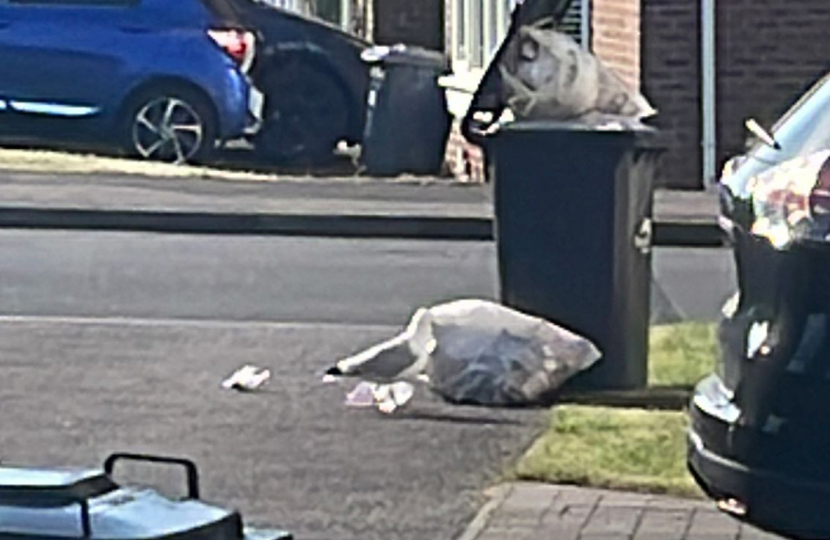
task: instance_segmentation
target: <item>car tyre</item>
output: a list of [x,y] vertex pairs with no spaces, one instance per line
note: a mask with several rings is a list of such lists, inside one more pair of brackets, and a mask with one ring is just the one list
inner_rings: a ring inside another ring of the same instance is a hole
[[264,160],[285,163],[324,163],[332,159],[337,143],[348,137],[350,116],[348,98],[340,83],[334,76],[323,69],[298,57],[276,65],[262,84],[266,99],[263,127],[254,141],[258,153]]
[[207,100],[193,92],[178,90],[173,91],[157,89],[143,92],[130,101],[122,126],[124,146],[128,154],[144,159],[177,164],[203,162],[210,156],[215,148],[218,130],[215,115]]

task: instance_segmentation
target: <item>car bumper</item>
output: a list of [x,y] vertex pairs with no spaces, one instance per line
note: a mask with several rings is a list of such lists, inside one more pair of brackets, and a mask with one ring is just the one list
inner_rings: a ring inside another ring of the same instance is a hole
[[256,131],[262,123],[262,94],[253,84],[248,77],[233,66],[227,64],[222,77],[223,85],[216,84],[210,85],[210,80],[204,80],[203,85],[211,94],[217,106],[217,111],[219,115],[219,127],[218,140],[223,141],[234,140]]
[[718,416],[719,403],[710,403],[709,397],[698,389],[690,407],[691,425],[687,433],[687,461],[690,471],[700,485],[709,496],[718,501],[733,499],[739,502],[746,515],[735,516],[774,532],[798,538],[830,538],[830,515],[826,514],[825,508],[830,501],[830,484],[779,472],[750,466],[735,458],[715,449],[716,444],[708,440],[709,434],[728,428],[730,418]]
[[248,99],[248,121],[244,131],[246,135],[254,135],[262,128],[265,97],[263,93],[252,84],[250,84]]

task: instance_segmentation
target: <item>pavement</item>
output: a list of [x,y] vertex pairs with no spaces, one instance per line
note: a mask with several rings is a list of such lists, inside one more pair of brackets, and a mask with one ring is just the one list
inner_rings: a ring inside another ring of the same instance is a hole
[[[271,182],[258,181],[152,178],[138,176],[58,174],[3,172],[0,189],[0,227],[131,230],[204,233],[360,237],[378,237],[483,240],[493,240],[493,214],[492,193],[490,185],[461,184],[444,179],[426,178],[407,178],[396,180],[376,180],[356,177],[330,178],[295,177]],[[655,219],[654,244],[672,246],[722,246],[722,237],[717,224],[717,201],[714,194],[703,192],[659,191],[655,194],[654,215]]]
[[710,502],[655,495],[631,493],[567,486],[517,482],[500,485],[489,491],[490,499],[458,540],[728,540],[773,540],[781,538],[740,522],[716,510]]

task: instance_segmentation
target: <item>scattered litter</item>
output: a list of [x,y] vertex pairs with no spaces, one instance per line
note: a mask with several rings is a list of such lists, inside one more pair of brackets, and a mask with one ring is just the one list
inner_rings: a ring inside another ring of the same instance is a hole
[[351,407],[371,407],[376,405],[375,392],[377,384],[364,381],[361,381],[347,396],[345,404]]
[[410,401],[414,393],[414,383],[422,382],[448,402],[494,406],[516,406],[537,404],[548,398],[569,378],[594,364],[602,356],[597,348],[588,340],[546,321],[488,301],[471,299],[457,301],[418,310],[403,333],[356,355],[340,361],[327,371],[324,381],[347,377],[363,380],[347,397],[347,405],[365,407],[374,405],[384,412],[392,412]]
[[221,386],[226,389],[232,389],[242,391],[253,391],[262,387],[270,380],[271,374],[270,370],[250,365],[246,365],[235,372],[229,377],[223,381]]
[[408,382],[400,381],[390,384],[381,384],[362,381],[348,394],[345,402],[347,406],[361,408],[376,407],[383,413],[390,414],[408,403],[414,395],[414,386]]

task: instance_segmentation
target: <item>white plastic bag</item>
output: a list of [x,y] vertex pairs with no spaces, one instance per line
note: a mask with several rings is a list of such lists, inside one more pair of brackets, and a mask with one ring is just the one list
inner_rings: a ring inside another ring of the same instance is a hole
[[533,405],[554,392],[569,378],[594,364],[602,355],[590,341],[540,318],[530,316],[494,303],[478,300],[462,300],[437,306],[429,310],[432,332],[437,345],[433,352],[428,375],[431,389],[451,402],[487,405]]
[[[384,412],[390,412],[410,399],[411,393],[401,400],[385,390],[399,381],[426,382],[431,390],[450,402],[495,406],[516,406],[537,404],[548,397],[569,378],[594,364],[602,356],[597,348],[588,340],[549,322],[488,301],[471,299],[456,301],[418,310],[403,333],[385,342],[337,363],[330,371],[342,376],[356,377],[372,383],[371,388],[378,406],[382,404]],[[365,391],[353,393],[349,399],[364,404],[366,399],[356,399],[358,395],[366,396]]]

